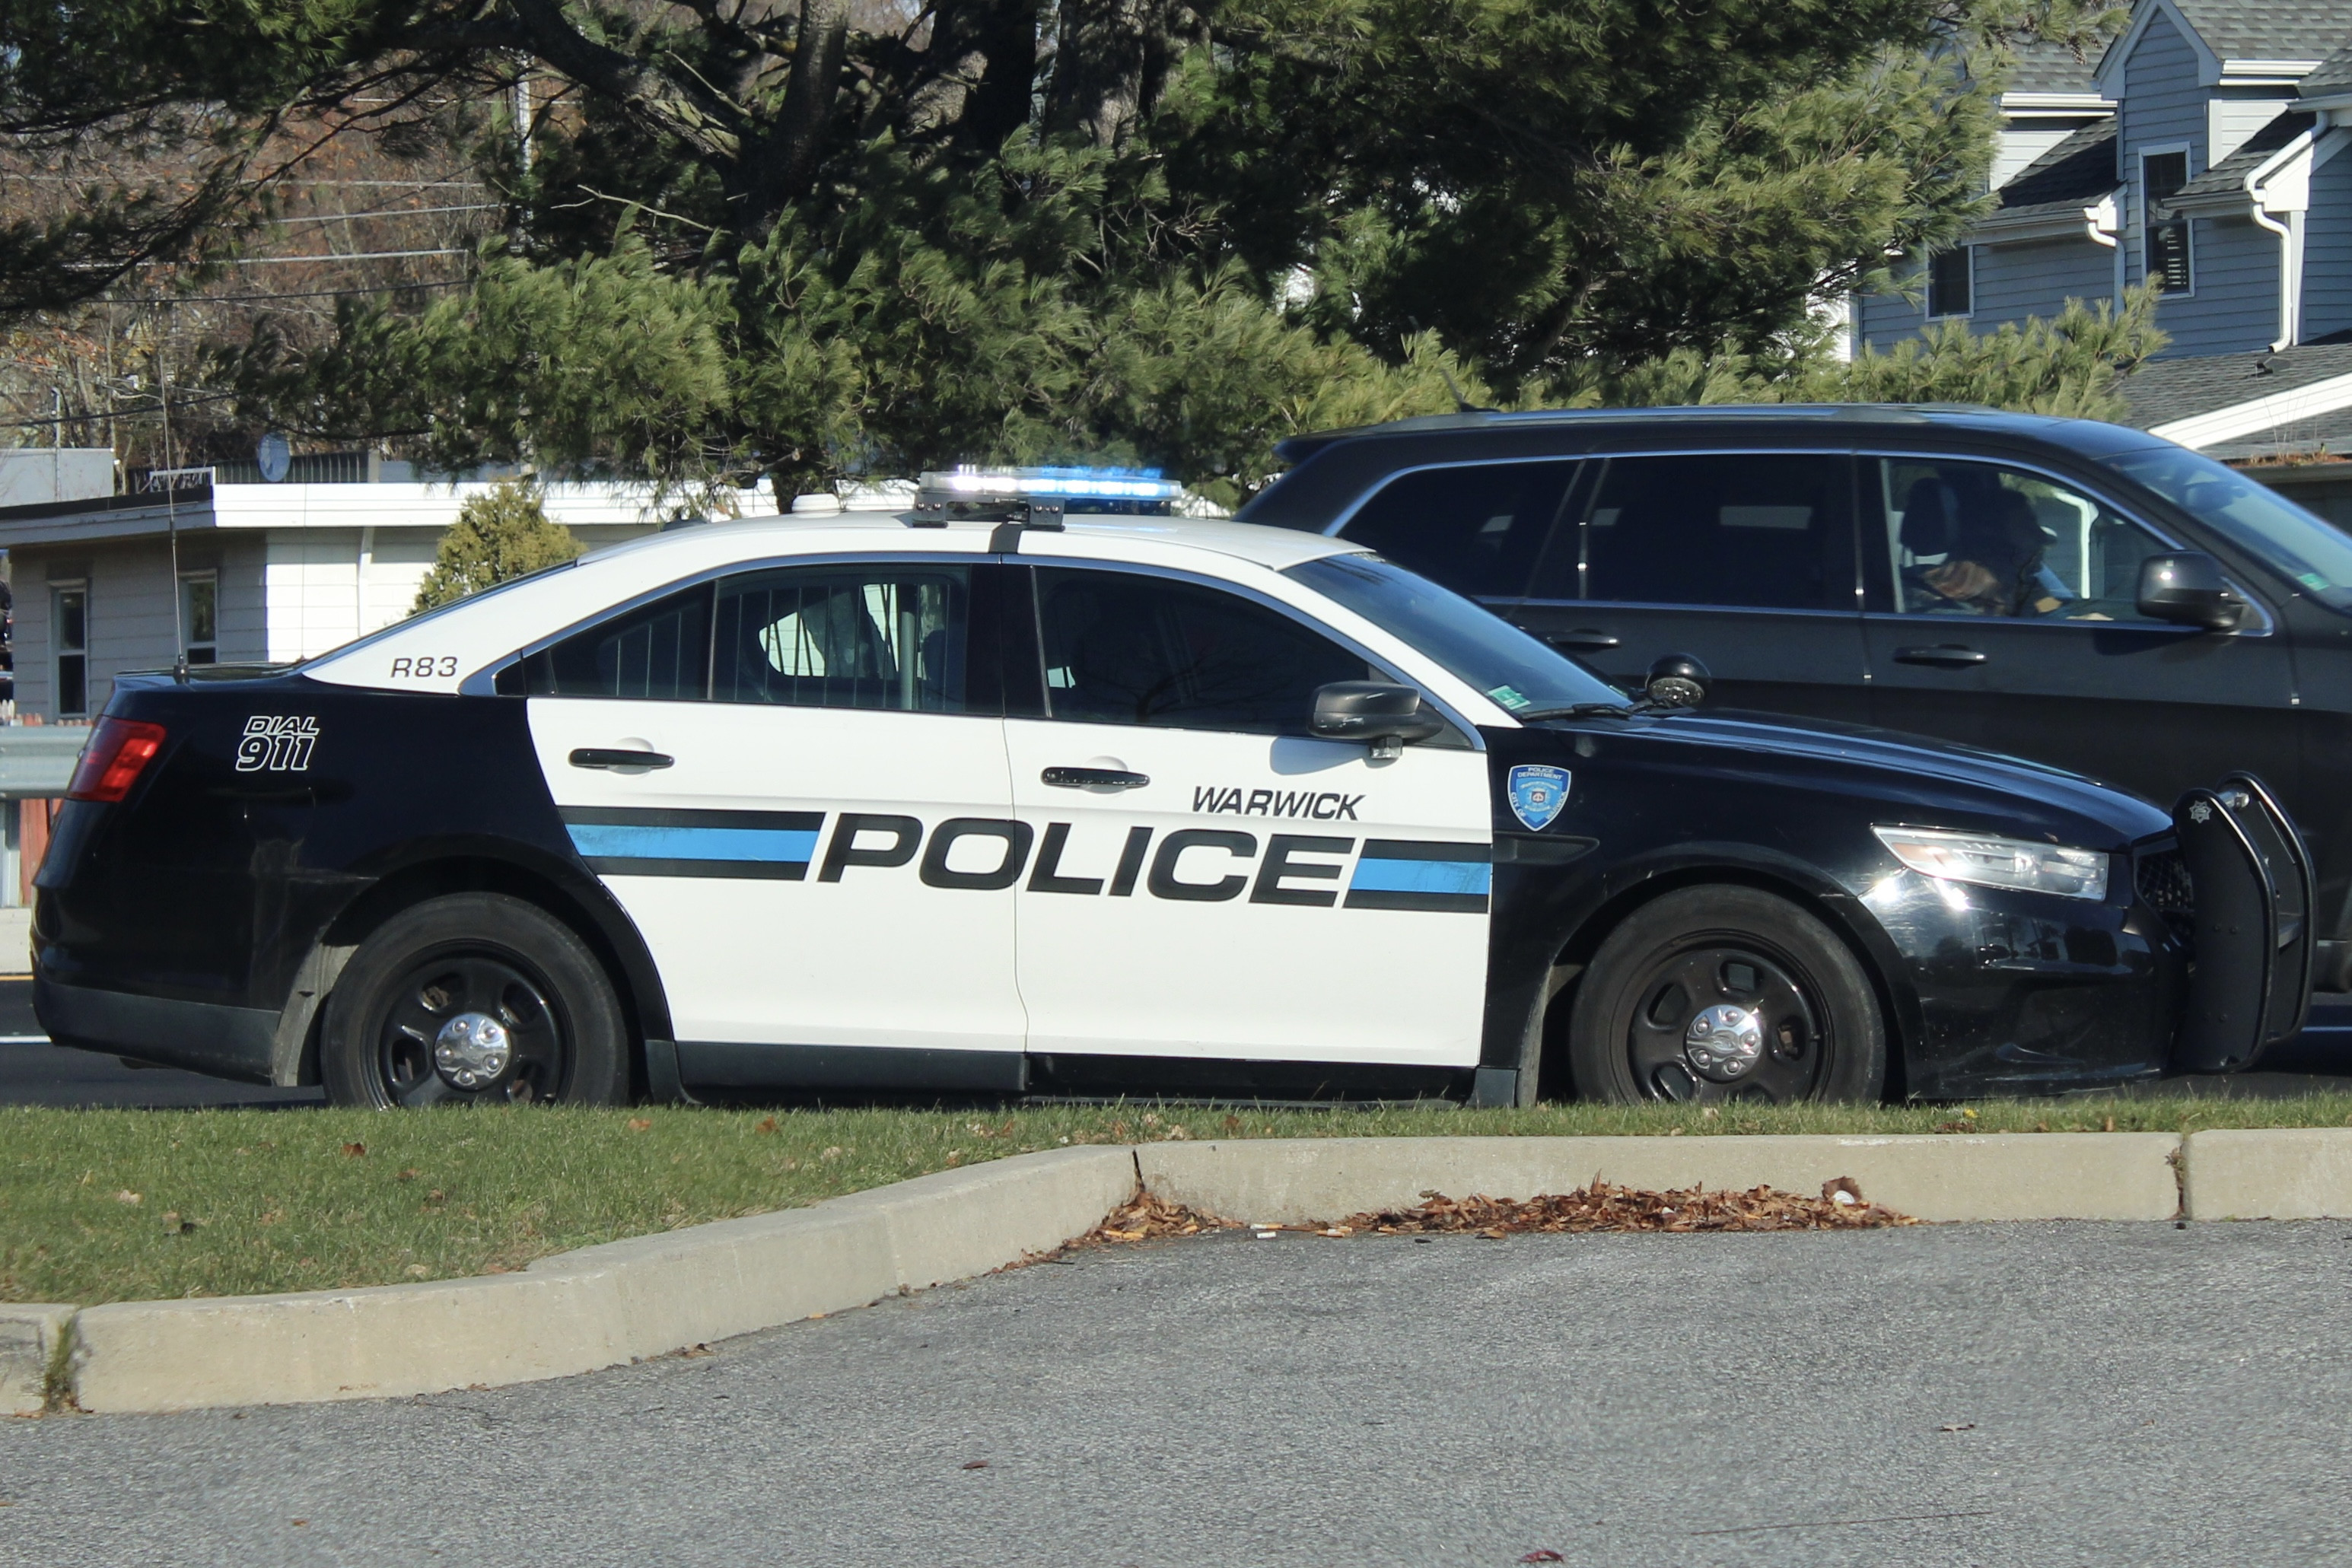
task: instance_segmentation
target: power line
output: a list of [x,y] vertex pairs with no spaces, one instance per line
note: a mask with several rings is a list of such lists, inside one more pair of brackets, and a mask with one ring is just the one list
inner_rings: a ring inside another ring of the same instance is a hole
[[408,209],[383,209],[372,212],[308,214],[273,219],[274,225],[289,225],[299,223],[321,223],[393,217],[505,210],[502,204],[474,204]]
[[445,256],[470,256],[475,254],[474,248],[462,246],[342,254],[331,253],[297,256],[222,258],[222,265],[266,265],[359,261]]
[[218,295],[117,297],[98,300],[90,303],[132,305],[193,305],[342,297],[408,290],[434,289],[467,287],[474,281],[471,277],[412,283],[394,283],[328,289]]
[[[113,419],[131,418],[160,411],[156,409],[135,408],[89,412],[79,414],[6,422],[0,422],[0,429],[47,427],[73,423],[97,423]],[[232,392],[174,399],[171,406],[181,409],[233,399],[237,395]]]

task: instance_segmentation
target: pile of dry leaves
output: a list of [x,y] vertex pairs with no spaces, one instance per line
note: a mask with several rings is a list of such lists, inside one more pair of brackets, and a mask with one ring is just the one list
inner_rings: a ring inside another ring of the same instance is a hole
[[1475,1196],[1458,1200],[1426,1192],[1422,1206],[1356,1216],[1323,1233],[1370,1231],[1381,1234],[1474,1233],[1496,1238],[1513,1232],[1652,1231],[1752,1231],[1870,1228],[1916,1224],[1917,1220],[1864,1200],[1852,1177],[1841,1177],[1825,1184],[1818,1199],[1760,1186],[1745,1191],[1709,1191],[1699,1187],[1657,1193],[1597,1182],[1588,1188],[1522,1200],[1502,1200]]
[[1097,1228],[1069,1245],[1077,1248],[1189,1236],[1222,1229],[1290,1230],[1333,1238],[1363,1233],[1409,1234],[1465,1233],[1497,1239],[1514,1232],[1654,1231],[1755,1231],[1873,1228],[1917,1224],[1918,1220],[1867,1201],[1850,1176],[1826,1182],[1818,1199],[1760,1186],[1745,1191],[1710,1191],[1698,1187],[1657,1193],[1597,1182],[1588,1188],[1518,1201],[1473,1196],[1460,1200],[1426,1191],[1419,1206],[1357,1215],[1335,1224],[1254,1225],[1202,1213],[1145,1193],[1116,1210]]

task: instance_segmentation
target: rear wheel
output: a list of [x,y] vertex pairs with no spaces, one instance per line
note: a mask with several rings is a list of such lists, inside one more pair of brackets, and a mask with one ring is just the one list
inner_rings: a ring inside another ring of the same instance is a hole
[[1884,1021],[1868,976],[1856,956],[1820,919],[1786,899],[1745,886],[1705,886],[1674,892],[1634,912],[1603,941],[1580,981],[1570,1020],[1570,1062],[1579,1096],[1609,1103],[1873,1101],[1884,1094],[1886,1046]]
[[426,901],[394,915],[360,945],[329,999],[321,1037],[321,1073],[332,1103],[385,1108],[443,1103],[618,1103],[625,1095],[627,1034],[612,985],[593,955],[573,932],[534,904],[499,894],[457,894]]

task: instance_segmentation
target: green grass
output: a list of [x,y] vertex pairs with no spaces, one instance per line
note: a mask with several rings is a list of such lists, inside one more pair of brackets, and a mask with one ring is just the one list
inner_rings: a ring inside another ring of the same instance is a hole
[[1565,1105],[1522,1112],[1424,1107],[1260,1112],[1188,1104],[950,1111],[782,1111],[698,1109],[452,1111],[430,1113],[0,1110],[0,1301],[80,1303],[352,1286],[510,1270],[548,1253],[686,1225],[797,1206],[956,1166],[1071,1144],[1221,1137],[1476,1134],[2190,1131],[2210,1126],[2352,1125],[2352,1094],[2284,1100],[2155,1097],[1992,1102],[1970,1107],[1783,1107],[1726,1112]]

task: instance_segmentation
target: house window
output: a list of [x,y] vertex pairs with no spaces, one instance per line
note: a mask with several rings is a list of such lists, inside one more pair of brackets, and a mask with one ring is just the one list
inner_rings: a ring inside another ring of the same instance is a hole
[[52,588],[52,629],[54,658],[56,717],[87,717],[88,595],[86,585],[76,583]]
[[217,580],[215,572],[187,574],[181,579],[181,623],[186,661],[190,665],[215,664],[217,657],[216,612],[217,598]]
[[2189,219],[2166,213],[2164,205],[2188,183],[2188,153],[2184,151],[2143,154],[2142,161],[2146,273],[2162,293],[2187,293],[2193,287],[2192,239]]
[[1964,246],[1957,249],[1931,255],[1927,263],[1927,314],[1931,318],[1967,317],[1972,313],[1973,247]]

